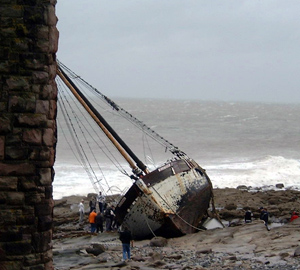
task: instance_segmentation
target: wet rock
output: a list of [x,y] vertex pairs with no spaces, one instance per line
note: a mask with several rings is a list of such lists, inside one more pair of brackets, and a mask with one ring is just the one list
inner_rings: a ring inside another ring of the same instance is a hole
[[163,259],[163,255],[161,253],[155,252],[151,252],[149,253],[150,259],[149,261],[154,261],[152,262],[158,261]]
[[204,249],[196,251],[196,256],[199,256],[201,254],[207,254],[212,253],[212,249]]
[[155,247],[163,247],[167,245],[167,239],[162,237],[155,237],[153,238],[152,238],[150,242],[150,246]]
[[233,203],[232,203],[225,205],[225,209],[228,210],[235,210],[237,207],[237,205]]
[[283,187],[284,189],[284,184],[280,183],[278,183],[277,185],[276,183],[276,188],[282,189]]
[[135,255],[137,256],[133,256],[130,258],[134,261],[143,262],[145,261],[145,257],[141,255]]
[[100,255],[100,254],[105,252],[105,247],[103,245],[99,244],[92,244],[91,247],[87,248],[86,249],[87,253],[88,253],[92,254],[96,256]]
[[300,246],[298,247],[297,247],[294,253],[294,257],[300,257]]
[[238,188],[236,189],[241,190],[248,190],[248,187],[245,185],[240,185],[236,187]]

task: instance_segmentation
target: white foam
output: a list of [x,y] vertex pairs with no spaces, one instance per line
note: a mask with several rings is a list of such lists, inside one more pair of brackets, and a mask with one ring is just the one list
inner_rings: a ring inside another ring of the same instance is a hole
[[[265,187],[270,186],[274,187],[278,183],[283,183],[285,188],[300,189],[300,161],[293,159],[287,159],[281,156],[268,156],[255,160],[248,160],[226,161],[219,164],[209,165],[205,166],[206,171],[212,181],[214,188],[223,188],[227,187],[234,188],[241,185],[251,186],[253,188]],[[97,192],[94,188],[88,176],[81,166],[69,164],[64,164],[55,166],[56,175],[53,184],[54,189],[53,194],[54,199],[58,199],[64,196],[77,195],[81,195],[85,196],[89,193]],[[123,192],[132,185],[132,180],[118,171],[115,167],[108,165],[104,165],[102,169],[104,176],[98,173],[97,178],[101,180],[101,184],[106,194],[112,193],[113,194]]]
[[300,189],[300,160],[289,159],[279,156],[268,156],[257,160],[241,162],[230,162],[217,165],[206,166],[207,172],[213,183],[214,187],[224,188],[227,187],[236,187],[240,185],[243,185],[255,187],[274,186],[279,183],[284,184],[285,188],[293,188]]

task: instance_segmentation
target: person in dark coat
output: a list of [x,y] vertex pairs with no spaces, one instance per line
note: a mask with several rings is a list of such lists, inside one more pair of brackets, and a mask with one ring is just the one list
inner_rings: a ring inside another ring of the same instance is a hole
[[96,210],[96,200],[94,196],[93,196],[90,201],[89,203],[90,209],[90,213],[94,210]]
[[102,234],[103,232],[103,217],[101,212],[98,212],[97,216],[95,217],[96,227],[96,232],[99,233],[99,230]]
[[244,220],[245,218],[245,223],[251,223],[252,221],[252,217],[253,215],[251,211],[249,210],[251,209],[247,209],[245,213]]
[[130,243],[133,248],[133,243],[132,236],[130,231],[126,226],[123,231],[120,232],[120,234],[119,238],[122,243],[123,255],[123,260],[125,261],[127,256],[128,261],[129,259],[130,261]]
[[263,220],[266,227],[269,232],[270,230],[270,228],[268,226],[269,213],[266,208],[261,207],[260,210],[260,219]]

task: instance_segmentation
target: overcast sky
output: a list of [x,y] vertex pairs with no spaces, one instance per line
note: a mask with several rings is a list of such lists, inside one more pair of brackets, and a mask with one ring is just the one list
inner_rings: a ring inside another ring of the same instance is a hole
[[280,0],[237,0],[233,1],[225,0],[139,0],[59,0],[56,6],[56,13],[59,20],[57,26],[60,33],[58,59],[108,97],[131,97],[192,99],[207,100],[276,102],[283,103],[300,103],[300,0]]

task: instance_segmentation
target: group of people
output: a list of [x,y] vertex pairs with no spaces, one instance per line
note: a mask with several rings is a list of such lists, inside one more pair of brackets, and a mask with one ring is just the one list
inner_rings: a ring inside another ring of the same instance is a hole
[[[114,230],[118,229],[119,225],[115,218],[115,208],[112,204],[111,206],[106,204],[105,200],[105,196],[100,191],[96,198],[93,196],[90,201],[89,204],[90,209],[89,214],[89,221],[91,228],[91,233],[100,232],[102,233],[104,230],[103,225],[105,220],[105,228],[107,232],[110,232]],[[82,200],[79,204],[79,223],[83,225],[84,219],[85,210],[84,205],[84,200]],[[97,205],[98,203],[99,210],[97,213]]]
[[[107,205],[105,202],[105,197],[100,191],[96,199],[93,195],[89,203],[90,210],[89,215],[89,221],[91,228],[91,233],[99,232],[103,233],[104,229],[103,224],[105,220],[105,228],[108,233],[116,229],[118,229],[119,225],[115,218],[115,207],[112,205]],[[133,242],[131,232],[126,226],[123,230],[118,233],[120,234],[119,238],[122,243],[123,253],[123,260],[130,260],[130,246],[133,246]],[[85,212],[84,203],[83,199],[79,204],[79,223],[82,224],[84,223],[84,216]],[[99,210],[97,214],[97,204],[98,203]]]
[[[269,232],[270,230],[270,229],[268,225],[269,221],[269,213],[266,208],[262,207],[260,207],[260,221],[261,219]],[[250,210],[251,209],[247,209],[245,213],[244,220],[245,218],[245,223],[251,223],[252,221],[253,214],[252,213]],[[291,216],[290,221],[291,222],[296,219],[299,218],[299,214],[298,213],[294,211]]]

